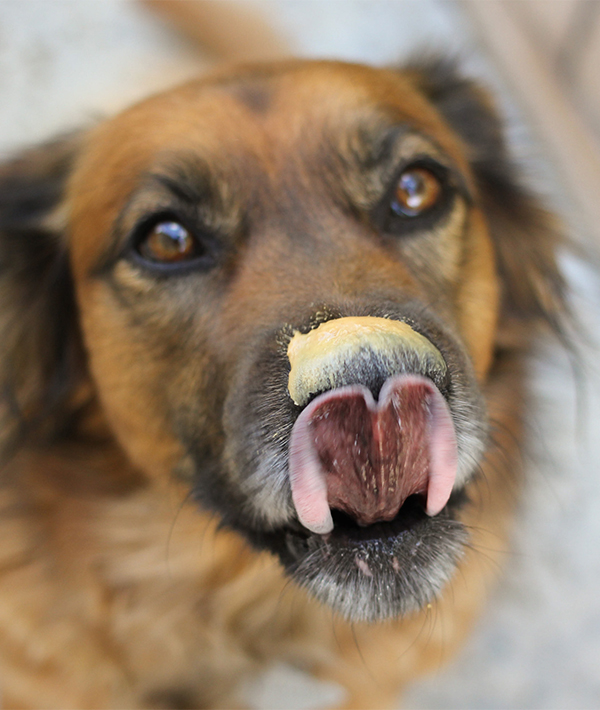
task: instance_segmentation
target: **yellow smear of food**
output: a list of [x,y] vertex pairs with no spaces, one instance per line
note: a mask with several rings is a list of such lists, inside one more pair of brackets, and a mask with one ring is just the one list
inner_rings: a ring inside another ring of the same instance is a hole
[[421,361],[427,361],[430,367],[445,371],[445,362],[441,354],[429,340],[415,331],[406,323],[385,318],[371,317],[346,317],[327,321],[305,334],[296,331],[290,341],[287,352],[291,367],[288,383],[289,394],[297,405],[302,405],[312,393],[326,390],[335,385],[335,372],[355,356],[366,350],[378,356],[396,359],[404,352]]

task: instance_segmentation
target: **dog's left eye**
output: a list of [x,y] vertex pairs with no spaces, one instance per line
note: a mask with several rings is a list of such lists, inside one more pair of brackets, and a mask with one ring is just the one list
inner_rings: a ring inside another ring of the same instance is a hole
[[178,222],[169,220],[165,220],[154,225],[139,243],[137,249],[140,255],[150,262],[165,264],[174,264],[190,260],[202,255],[203,250],[199,243],[187,228]]
[[439,201],[442,195],[442,185],[438,176],[431,170],[422,166],[412,166],[403,171],[397,180],[391,206],[394,213],[404,217],[417,217],[434,207]]

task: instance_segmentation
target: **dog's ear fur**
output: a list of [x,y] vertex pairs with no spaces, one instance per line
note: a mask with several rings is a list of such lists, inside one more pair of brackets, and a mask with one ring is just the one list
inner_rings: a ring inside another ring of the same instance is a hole
[[[0,424],[3,428],[2,443],[19,441],[23,437],[55,437],[59,428],[66,426],[70,410],[69,403],[82,373],[82,351],[78,330],[75,302],[67,255],[65,227],[60,212],[65,186],[79,142],[79,136],[71,136],[28,151],[0,167]],[[53,431],[44,430],[48,422],[53,422]]]
[[463,142],[475,176],[480,197],[488,222],[495,248],[498,268],[503,290],[503,314],[505,319],[524,321],[543,320],[560,334],[565,311],[565,285],[556,260],[557,250],[564,240],[558,220],[543,207],[537,196],[524,186],[516,166],[510,157],[506,146],[502,122],[490,96],[477,82],[463,77],[455,60],[430,57],[409,62],[408,69],[417,86],[433,104]]

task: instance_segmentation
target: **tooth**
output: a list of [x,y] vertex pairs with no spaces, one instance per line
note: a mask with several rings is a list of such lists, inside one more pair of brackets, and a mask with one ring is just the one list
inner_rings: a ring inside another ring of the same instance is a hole
[[417,358],[420,372],[436,371],[443,374],[446,370],[445,362],[441,354],[428,339],[416,332],[406,323],[385,318],[367,317],[347,317],[328,321],[305,334],[296,331],[290,341],[287,353],[291,368],[288,381],[288,390],[294,402],[299,406],[304,405],[313,393],[322,392],[339,386],[339,376],[345,365],[355,357],[365,353],[371,353],[378,358],[385,358],[402,370],[402,363],[408,358]]

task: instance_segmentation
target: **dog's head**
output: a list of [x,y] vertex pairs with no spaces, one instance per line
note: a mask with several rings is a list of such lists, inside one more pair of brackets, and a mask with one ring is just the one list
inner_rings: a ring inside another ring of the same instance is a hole
[[444,63],[417,64],[401,72],[328,62],[291,62],[274,65],[239,67],[151,98],[81,136],[23,155],[0,173],[0,227],[5,304],[3,383],[8,420],[19,423],[25,439],[50,442],[68,434],[68,423],[81,416],[82,392],[91,390],[122,449],[150,481],[185,480],[199,502],[256,546],[276,553],[291,576],[318,598],[352,619],[383,619],[427,604],[450,577],[467,537],[459,515],[488,445],[485,390],[498,346],[498,333],[511,322],[553,321],[563,288],[554,263],[554,237],[544,214],[515,181],[497,119],[486,95]]

